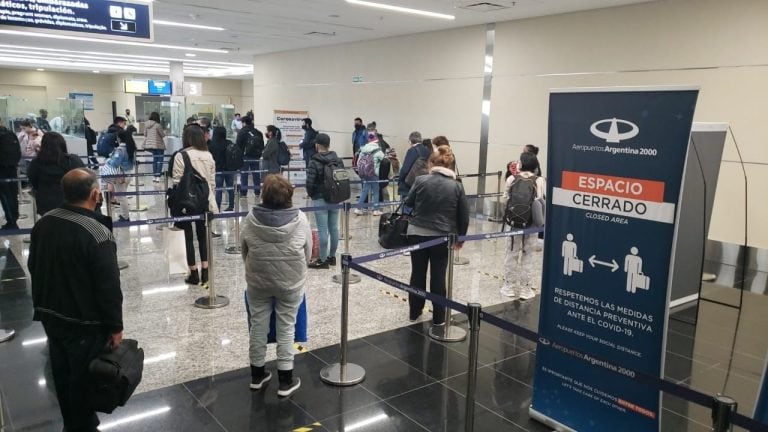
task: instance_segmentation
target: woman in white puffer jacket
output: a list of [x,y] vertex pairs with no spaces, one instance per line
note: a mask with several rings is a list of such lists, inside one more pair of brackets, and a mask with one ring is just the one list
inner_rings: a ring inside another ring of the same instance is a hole
[[251,389],[258,390],[271,379],[271,373],[265,370],[266,345],[273,299],[275,301],[276,323],[278,386],[278,396],[288,397],[300,387],[300,379],[293,376],[293,346],[297,313],[304,296],[307,267],[312,248],[312,237],[310,224],[306,216],[301,210],[292,207],[293,188],[289,181],[282,176],[273,174],[266,177],[262,187],[262,204],[254,207],[246,218],[241,231],[241,244],[251,321],[250,339]]

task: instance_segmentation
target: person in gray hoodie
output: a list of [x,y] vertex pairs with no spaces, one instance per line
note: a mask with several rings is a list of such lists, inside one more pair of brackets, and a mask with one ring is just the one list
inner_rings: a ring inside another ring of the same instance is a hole
[[265,370],[266,345],[273,299],[276,315],[277,363],[279,383],[277,393],[279,397],[289,397],[300,387],[299,377],[293,377],[293,346],[297,313],[304,296],[308,262],[311,256],[312,244],[311,228],[306,215],[292,204],[293,188],[289,181],[281,175],[270,174],[265,178],[262,188],[262,204],[255,206],[246,218],[241,231],[241,246],[245,269],[248,302],[251,316],[250,345],[249,350],[251,369],[251,389],[259,390],[271,379],[272,373]]

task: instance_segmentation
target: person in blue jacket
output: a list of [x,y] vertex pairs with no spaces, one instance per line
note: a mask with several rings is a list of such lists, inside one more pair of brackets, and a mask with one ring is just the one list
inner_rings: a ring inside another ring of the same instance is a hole
[[315,148],[314,141],[317,135],[317,130],[313,129],[312,124],[312,118],[304,118],[303,121],[302,128],[305,132],[304,137],[299,147],[303,150],[303,158],[307,167],[313,155],[317,152]]
[[357,154],[359,150],[367,144],[366,128],[361,118],[358,117],[354,119],[354,130],[352,134],[353,155]]

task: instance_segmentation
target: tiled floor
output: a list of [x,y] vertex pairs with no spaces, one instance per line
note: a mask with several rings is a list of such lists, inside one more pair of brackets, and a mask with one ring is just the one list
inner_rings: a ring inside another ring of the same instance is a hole
[[[234,242],[232,221],[217,228],[225,235],[214,242],[217,290],[231,299],[230,306],[215,311],[192,308],[194,299],[206,293],[202,288],[184,286],[181,275],[168,275],[165,232],[150,227],[117,230],[120,258],[131,266],[122,273],[125,307],[126,336],[138,339],[148,355],[144,381],[127,406],[102,419],[102,429],[126,431],[290,431],[307,425],[307,430],[334,431],[463,431],[466,386],[467,342],[444,344],[426,337],[427,322],[409,325],[403,294],[368,278],[351,287],[349,360],[365,367],[368,376],[361,385],[343,389],[328,386],[319,381],[319,369],[338,360],[339,286],[329,280],[338,270],[312,271],[306,294],[310,316],[308,352],[296,356],[296,373],[302,380],[302,389],[289,400],[277,400],[274,381],[262,393],[248,391],[247,333],[242,295],[244,281],[239,256],[224,254],[223,247]],[[666,369],[667,378],[707,393],[722,392],[738,398],[742,413],[751,413],[761,376],[767,344],[763,330],[768,320],[768,297],[747,292],[743,313],[711,303],[702,303],[697,327],[673,319],[669,324]],[[16,339],[0,345],[0,386],[8,424],[15,431],[58,431],[62,427],[52,390],[44,337],[39,324],[31,322],[31,303],[25,268],[25,247],[20,238],[7,238],[0,253],[0,326],[16,328]],[[536,345],[520,337],[484,324],[481,333],[475,431],[549,431],[528,417]],[[461,302],[478,301],[486,311],[535,330],[538,322],[538,299],[528,303],[510,302],[498,293],[503,255],[501,240],[468,243],[462,252],[471,265],[456,267],[454,298]],[[671,397],[664,397],[663,431],[708,431],[709,411]],[[351,217],[351,249],[358,256],[377,251],[373,217]],[[409,258],[400,256],[371,263],[370,268],[403,281],[408,281]],[[731,298],[734,291],[711,285],[706,287],[708,298]],[[497,231],[498,225],[478,220],[472,222],[471,233]],[[151,210],[140,218],[161,216],[163,211],[152,197],[141,197]]]

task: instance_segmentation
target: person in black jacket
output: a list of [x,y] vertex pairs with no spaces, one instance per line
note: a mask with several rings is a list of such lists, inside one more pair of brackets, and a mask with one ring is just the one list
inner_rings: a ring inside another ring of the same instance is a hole
[[18,182],[4,180],[17,178],[18,166],[21,159],[21,153],[20,144],[17,135],[5,127],[0,118],[0,200],[6,220],[6,222],[1,229],[18,229],[17,220],[19,215],[18,188]]
[[304,137],[299,147],[303,150],[303,158],[308,167],[310,161],[312,157],[317,151],[314,144],[315,139],[318,133],[319,132],[312,127],[312,118],[304,118],[303,121],[302,128],[304,131]]
[[94,211],[101,197],[98,178],[92,170],[78,168],[67,173],[61,181],[65,204],[42,217],[32,230],[28,266],[31,278],[34,312],[33,319],[41,322],[48,339],[50,361],[56,393],[64,423],[64,429],[68,431],[95,431],[99,423],[98,417],[88,402],[88,365],[107,346],[116,347],[121,343],[123,333],[122,298],[115,240],[111,231],[111,220]]
[[83,161],[77,156],[66,153],[66,142],[63,136],[55,132],[49,132],[43,136],[40,152],[36,158],[32,160],[28,168],[27,174],[33,190],[37,212],[41,216],[63,204],[63,194],[61,186],[61,181],[64,175],[72,169],[84,167]]
[[[240,148],[244,150],[244,163],[242,167],[242,171],[251,171],[260,170],[260,159],[264,150],[264,138],[263,133],[254,127],[253,117],[247,116],[242,118],[243,127],[238,134],[236,138],[236,143]],[[240,197],[247,197],[249,173],[241,174],[240,191]],[[255,171],[252,176],[254,187],[255,196],[259,198],[260,194],[261,173]]]
[[[469,223],[469,209],[464,190],[452,168],[455,164],[455,158],[449,146],[441,146],[429,159],[429,174],[417,177],[403,205],[413,208],[407,232],[409,243],[416,244],[453,234],[466,235]],[[448,262],[448,250],[444,244],[412,251],[410,256],[412,269],[410,285],[417,289],[426,290],[427,269],[430,269],[430,292],[441,296],[445,296],[446,284],[445,276]],[[426,298],[409,294],[410,318],[413,322],[421,316]],[[445,307],[433,303],[433,326],[445,325]],[[460,249],[463,243],[457,243],[453,248]]]
[[[308,164],[306,182],[307,193],[312,201],[312,205],[317,207],[328,205],[323,198],[324,191],[325,167],[334,163],[339,169],[344,167],[343,162],[334,151],[330,151],[330,137],[326,134],[320,133],[315,137],[316,152]],[[339,238],[339,209],[333,209],[314,212],[319,236],[319,256],[317,260],[309,263],[308,267],[314,269],[325,269],[336,265],[336,255]]]
[[227,148],[236,145],[226,138],[227,130],[221,126],[213,127],[213,136],[209,144],[209,149],[214,159],[216,167],[216,177],[215,182],[216,186],[215,197],[217,205],[221,209],[222,196],[222,192],[221,188],[227,187],[228,202],[228,206],[224,211],[233,211],[234,199],[235,199],[234,186],[235,174],[229,172],[238,169],[236,168],[227,166]]
[[280,174],[280,165],[278,161],[278,156],[280,143],[282,140],[282,133],[279,128],[273,125],[268,125],[266,129],[267,130],[266,135],[268,140],[262,155],[262,169],[267,171],[267,175],[272,174]]

